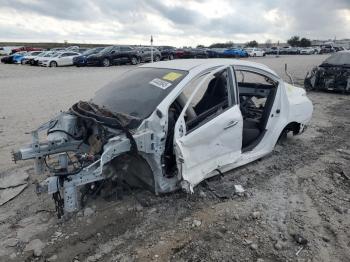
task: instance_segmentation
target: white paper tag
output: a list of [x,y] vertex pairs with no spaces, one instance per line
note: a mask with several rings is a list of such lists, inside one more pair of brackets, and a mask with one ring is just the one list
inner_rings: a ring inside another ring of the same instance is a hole
[[171,84],[171,83],[158,78],[156,78],[149,82],[150,84],[165,90],[166,89],[173,84]]

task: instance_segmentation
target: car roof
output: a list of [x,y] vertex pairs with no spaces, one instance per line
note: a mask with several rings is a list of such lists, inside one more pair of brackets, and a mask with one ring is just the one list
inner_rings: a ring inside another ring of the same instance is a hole
[[210,68],[218,66],[223,66],[227,65],[252,67],[266,71],[276,76],[278,76],[276,73],[265,65],[258,63],[237,59],[230,59],[221,58],[217,59],[179,59],[163,61],[152,63],[146,64],[139,67],[144,68],[158,68],[171,69],[189,71],[193,70],[199,67],[202,67],[204,71],[206,68]]

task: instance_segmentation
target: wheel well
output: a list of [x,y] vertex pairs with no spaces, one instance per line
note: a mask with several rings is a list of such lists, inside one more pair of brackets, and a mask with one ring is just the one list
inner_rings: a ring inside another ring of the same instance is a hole
[[152,170],[146,159],[139,154],[135,154],[128,152],[129,153],[124,153],[118,156],[111,161],[111,164],[118,175],[119,179],[127,183],[130,187],[141,188],[147,189],[153,192],[155,191],[154,178]]
[[300,131],[301,124],[296,122],[292,122],[287,125],[286,126],[283,130],[282,133],[284,132],[287,133],[292,131],[294,136],[295,135],[298,134]]

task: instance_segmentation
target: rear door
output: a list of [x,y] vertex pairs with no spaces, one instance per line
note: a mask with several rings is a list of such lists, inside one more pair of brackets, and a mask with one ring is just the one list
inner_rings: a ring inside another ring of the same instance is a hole
[[130,57],[132,50],[130,47],[126,46],[121,46],[120,49],[120,58],[122,59],[120,59],[122,63],[125,63],[129,62],[130,58]]
[[79,56],[79,53],[71,52],[70,52],[67,57],[66,64],[64,65],[73,65],[73,59],[74,57]]
[[[221,68],[200,77],[192,83],[195,87],[193,92],[187,96],[188,100],[176,123],[175,128],[174,142],[178,168],[181,171],[182,179],[188,182],[190,191],[197,184],[209,176],[213,175],[213,171],[238,160],[241,155],[242,137],[243,122],[236,94],[236,86],[233,71],[231,67],[221,67]],[[189,110],[194,110],[196,116],[189,119],[188,114]],[[218,88],[225,91],[227,93],[212,91]],[[211,83],[219,80],[220,79],[219,85]],[[225,85],[224,89],[221,88]]]
[[119,63],[119,62],[121,58],[121,56],[120,47],[115,47],[111,50],[110,55],[110,60],[112,64],[114,64]]
[[60,66],[63,66],[68,64],[69,62],[69,57],[70,53],[66,52],[67,53],[62,53],[59,58],[58,61],[57,61]]
[[149,48],[144,47],[146,48],[142,48],[140,52],[141,58],[142,61],[144,62],[148,61],[149,57],[148,59]]

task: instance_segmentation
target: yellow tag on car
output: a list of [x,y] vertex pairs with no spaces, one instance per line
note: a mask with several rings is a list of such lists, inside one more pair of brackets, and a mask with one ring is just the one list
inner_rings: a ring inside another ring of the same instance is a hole
[[174,81],[183,75],[181,73],[171,72],[169,73],[164,76],[163,77],[164,80],[173,81]]

